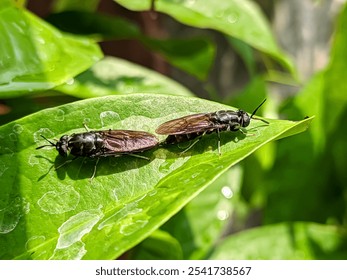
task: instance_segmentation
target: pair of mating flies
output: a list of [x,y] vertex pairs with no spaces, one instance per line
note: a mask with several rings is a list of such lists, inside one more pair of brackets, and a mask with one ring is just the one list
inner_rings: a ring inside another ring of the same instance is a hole
[[[92,178],[95,176],[97,163],[101,157],[105,157],[126,155],[130,155],[146,159],[146,158],[135,154],[153,148],[159,144],[157,137],[150,133],[142,131],[122,130],[109,130],[91,131],[69,135],[63,135],[55,144],[43,136],[42,137],[51,144],[38,147],[35,149],[40,149],[44,147],[51,146],[55,147],[61,156],[66,157],[69,153],[76,158],[65,162],[63,165],[79,157],[97,158]],[[216,132],[218,136],[218,151],[220,155],[220,131],[242,131],[242,128],[247,127],[250,123],[250,119],[256,119],[268,124],[266,120],[255,118],[254,115],[260,107],[267,100],[264,100],[253,112],[250,117],[244,110],[233,111],[231,110],[224,110],[211,113],[204,113],[189,115],[163,123],[156,129],[156,133],[162,135],[168,135],[162,144],[176,144],[188,141],[195,140],[185,151],[192,147],[203,135]]]

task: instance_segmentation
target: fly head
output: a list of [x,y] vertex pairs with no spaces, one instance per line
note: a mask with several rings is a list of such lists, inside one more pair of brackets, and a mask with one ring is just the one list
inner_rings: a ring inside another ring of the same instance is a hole
[[68,153],[69,147],[68,148],[69,136],[67,135],[63,135],[56,144],[56,149],[59,153],[61,156],[66,157]]
[[248,113],[242,110],[238,110],[240,111],[237,111],[238,115],[238,123],[239,123],[241,127],[247,127],[250,123],[251,117],[247,114]]

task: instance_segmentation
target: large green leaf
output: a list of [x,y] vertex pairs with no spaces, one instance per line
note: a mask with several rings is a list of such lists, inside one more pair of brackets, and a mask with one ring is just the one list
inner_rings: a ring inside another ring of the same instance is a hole
[[102,57],[102,54],[97,44],[91,41],[90,39],[64,34],[29,12],[25,10],[15,7],[7,6],[0,9],[0,36],[1,40],[0,49],[0,97],[9,97],[37,90],[43,90],[52,88],[70,79],[74,76],[85,70]]
[[140,92],[157,93],[164,92],[176,95],[193,95],[189,90],[176,82],[158,73],[122,59],[111,57],[106,57],[95,64],[89,69],[63,85],[57,87],[55,90],[61,91],[72,95],[81,98],[101,97],[102,96],[117,94],[124,94]]
[[268,260],[289,259],[347,259],[347,236],[346,231],[333,226],[310,223],[301,223],[284,223],[257,228],[242,232],[231,236],[222,241],[210,257],[210,259],[264,259]]
[[249,135],[229,132],[221,135],[221,156],[217,151],[217,138],[215,134],[206,136],[191,149],[184,154],[180,154],[185,145],[162,147],[144,153],[151,161],[129,156],[101,159],[98,165],[96,177],[91,183],[89,179],[93,171],[95,161],[78,159],[56,171],[51,167],[61,165],[66,160],[57,155],[56,151],[47,149],[35,150],[36,147],[45,143],[40,135],[51,139],[76,132],[83,132],[82,123],[86,122],[91,129],[129,129],[153,132],[162,122],[181,116],[197,112],[206,112],[230,108],[224,105],[196,98],[153,94],[132,94],[89,99],[41,111],[16,121],[0,127],[1,146],[0,151],[0,199],[0,249],[1,258],[64,259],[114,259],[147,237],[231,166],[240,161],[262,146],[284,134],[288,135],[306,130],[311,120],[307,119],[297,122],[278,120],[270,120],[270,126],[254,119],[249,127]]
[[[188,25],[200,28],[207,28],[214,29],[241,40],[247,43],[253,47],[270,55],[275,58],[291,71],[294,69],[293,64],[287,56],[281,52],[271,32],[270,27],[265,17],[255,2],[248,0],[231,0],[225,1],[203,0],[155,0],[155,10],[169,15],[181,22]],[[114,0],[118,3],[131,10],[139,11],[150,10],[151,0]]]

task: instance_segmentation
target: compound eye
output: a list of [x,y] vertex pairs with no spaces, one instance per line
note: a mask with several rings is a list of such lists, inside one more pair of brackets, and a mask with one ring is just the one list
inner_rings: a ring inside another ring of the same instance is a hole
[[68,148],[68,137],[69,139],[68,135],[63,135],[65,136],[62,136],[57,144],[57,147],[56,148],[61,156],[65,157],[67,156]]
[[242,121],[242,125],[243,127],[247,127],[250,123],[250,118],[246,112],[242,117],[243,123]]
[[62,146],[61,144],[57,146],[57,149],[60,155],[64,157],[68,156],[67,155],[67,149],[66,145],[63,144]]

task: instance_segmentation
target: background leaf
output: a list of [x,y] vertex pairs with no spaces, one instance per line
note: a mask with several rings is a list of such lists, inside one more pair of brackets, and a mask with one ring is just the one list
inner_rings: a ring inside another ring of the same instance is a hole
[[131,252],[131,259],[152,260],[161,260],[165,259],[174,260],[179,260],[183,258],[182,250],[179,242],[167,232],[159,230],[156,230],[146,239],[138,246],[133,250]]
[[0,93],[1,98],[10,97],[34,91],[50,89],[70,79],[74,76],[85,70],[102,57],[102,54],[98,46],[89,39],[70,35],[64,34],[31,13],[25,10],[15,7],[10,6],[4,7],[0,10],[0,38],[2,38],[2,42],[0,46]]
[[222,241],[210,257],[210,259],[241,259],[276,260],[280,259],[289,260],[293,259],[302,260],[312,259],[314,260],[321,259],[325,260],[330,259],[347,259],[347,235],[345,231],[339,230],[336,226],[323,225],[312,223],[298,223],[284,223],[256,228],[239,233],[229,237]]
[[126,40],[136,39],[150,50],[159,53],[171,64],[202,80],[206,78],[214,59],[215,53],[215,46],[209,38],[175,38],[159,39],[150,37],[143,34],[137,24],[128,20],[90,12],[70,11],[50,15],[47,20],[64,31],[78,34],[89,35],[100,40]]
[[91,160],[78,159],[56,171],[51,167],[61,165],[65,160],[58,156],[55,150],[35,150],[36,147],[43,144],[40,134],[52,139],[67,134],[84,131],[81,127],[83,122],[87,122],[90,129],[131,129],[152,132],[163,122],[189,113],[215,111],[229,108],[224,105],[196,98],[162,95],[134,94],[126,96],[122,95],[85,100],[42,111],[0,127],[1,146],[0,153],[1,164],[0,169],[1,188],[0,215],[0,236],[1,258],[64,259],[114,259],[143,240],[176,213],[193,198],[215,180],[218,176],[262,146],[288,132],[293,131],[297,133],[306,129],[312,119],[306,119],[299,122],[271,120],[268,126],[259,121],[253,121],[248,130],[253,134],[246,136],[241,133],[222,133],[221,138],[221,157],[217,152],[217,137],[213,134],[205,137],[184,155],[180,155],[183,146],[162,147],[144,153],[151,161],[128,156],[100,159],[96,176],[92,182],[89,181],[95,162]]
[[[240,1],[236,0],[221,1],[205,0],[186,1],[182,0],[175,1],[161,0],[155,0],[155,10],[170,15],[178,21],[187,25],[200,28],[208,28],[216,30],[241,40],[261,51],[270,55],[277,60],[284,66],[292,72],[294,72],[294,68],[292,63],[288,57],[280,50],[275,41],[271,32],[269,25],[260,9],[255,2],[247,0]],[[149,10],[151,1],[133,0],[114,0],[128,9],[138,11]]]
[[193,95],[189,90],[172,80],[156,72],[136,64],[129,62],[125,60],[113,57],[105,57],[105,58],[93,65],[91,68],[77,76],[72,80],[65,84],[55,88],[55,90],[67,93],[76,97],[83,98],[87,98],[118,94],[123,94],[143,92],[154,93],[164,93],[178,95]]

